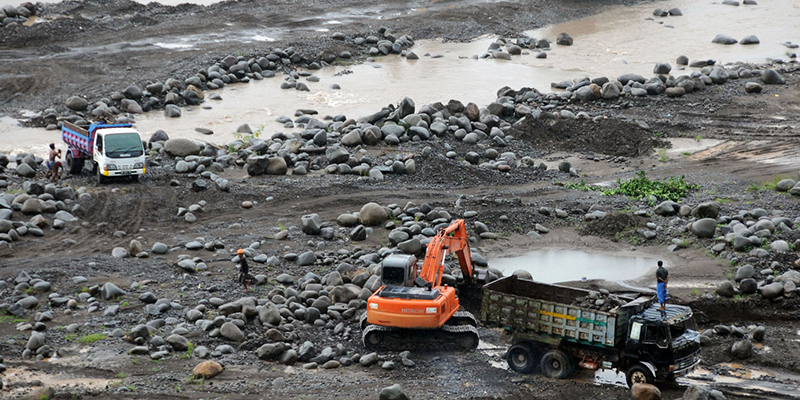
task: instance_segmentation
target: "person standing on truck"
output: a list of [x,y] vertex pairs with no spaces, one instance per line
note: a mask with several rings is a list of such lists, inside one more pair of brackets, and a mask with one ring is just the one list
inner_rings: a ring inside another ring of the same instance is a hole
[[661,305],[660,310],[665,310],[666,300],[668,299],[667,290],[667,286],[669,279],[669,274],[666,268],[663,267],[663,261],[660,260],[657,262],[658,268],[656,272],[657,284],[657,297],[658,301]]
[[56,182],[59,170],[61,167],[60,161],[56,161],[56,158],[61,158],[61,149],[55,150],[55,143],[50,143],[49,146],[50,150],[48,160],[47,162],[48,174],[51,182]]
[[248,293],[248,284],[252,281],[253,277],[249,273],[249,266],[246,260],[245,254],[243,249],[237,249],[237,255],[239,259],[238,263],[239,265],[239,275],[238,280],[244,287],[244,291]]

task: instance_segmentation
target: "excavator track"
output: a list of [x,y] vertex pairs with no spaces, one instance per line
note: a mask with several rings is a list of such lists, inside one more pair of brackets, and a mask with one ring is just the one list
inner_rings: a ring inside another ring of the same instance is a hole
[[446,323],[446,325],[469,325],[475,327],[479,326],[477,320],[472,313],[468,312],[469,311],[458,310],[454,314]]
[[473,350],[477,348],[479,341],[479,334],[476,327],[468,324],[458,325],[444,325],[438,329],[406,329],[367,324],[362,330],[362,340],[366,348],[376,350],[396,350],[400,348],[417,348],[421,346],[448,349],[458,348],[464,350]]

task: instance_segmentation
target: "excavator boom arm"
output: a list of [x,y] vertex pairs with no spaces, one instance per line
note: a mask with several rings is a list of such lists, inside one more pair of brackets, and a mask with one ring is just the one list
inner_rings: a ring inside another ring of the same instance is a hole
[[424,261],[419,276],[434,286],[441,286],[441,281],[444,270],[444,262],[445,258],[448,253],[456,253],[458,258],[464,280],[468,284],[473,283],[473,271],[465,223],[463,219],[458,219],[449,226],[440,230],[438,234],[432,238],[428,245]]

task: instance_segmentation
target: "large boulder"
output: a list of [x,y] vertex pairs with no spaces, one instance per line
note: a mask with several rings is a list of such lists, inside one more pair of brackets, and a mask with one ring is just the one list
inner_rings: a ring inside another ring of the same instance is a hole
[[653,71],[654,74],[669,74],[672,68],[670,64],[665,62],[661,62],[663,63],[657,63]]
[[711,218],[704,218],[699,220],[692,223],[691,228],[692,233],[701,238],[712,238],[716,230],[717,224],[716,220]]
[[82,98],[77,96],[70,96],[66,101],[66,106],[70,109],[74,111],[82,111],[86,110],[89,105],[88,100]]
[[713,201],[701,203],[692,210],[692,215],[701,218],[718,218],[720,211],[720,203]]
[[669,216],[677,214],[679,207],[675,202],[669,201],[664,201],[655,207],[654,212],[659,215],[664,216]]
[[277,326],[281,323],[282,319],[279,311],[277,307],[272,303],[268,302],[260,308],[259,313],[259,320],[263,323],[272,325]]
[[29,165],[25,163],[22,163],[17,165],[15,171],[19,176],[27,178],[32,178],[36,176],[36,170],[35,170]]
[[735,44],[739,41],[729,36],[721,34],[718,34],[712,41],[712,43],[718,44],[729,45]]
[[197,365],[192,371],[193,377],[196,379],[209,379],[220,374],[224,369],[222,365],[214,361],[204,361]]
[[282,343],[269,343],[264,345],[257,349],[257,355],[259,359],[264,360],[271,360],[276,359],[284,350],[286,346]]
[[329,163],[332,164],[336,164],[343,163],[347,162],[350,156],[349,152],[344,147],[337,146],[327,148],[325,153]]
[[682,400],[727,400],[723,393],[717,390],[712,389],[706,386],[695,386],[693,385],[688,388],[683,395]]
[[731,353],[734,358],[739,359],[745,359],[749,358],[752,354],[752,344],[749,340],[745,339],[737,341],[732,345],[731,349]]
[[113,299],[117,297],[123,296],[127,293],[114,284],[110,282],[108,282],[102,286],[100,290],[101,298],[104,300],[109,300]]
[[776,71],[772,69],[768,69],[763,71],[761,77],[762,81],[766,84],[786,84],[785,78],[784,78]]
[[573,39],[569,34],[565,33],[560,33],[557,37],[556,42],[558,45],[571,46],[573,43]]
[[242,342],[246,340],[246,337],[239,327],[231,322],[225,322],[220,328],[220,335],[229,340],[237,342]]
[[764,298],[775,298],[781,296],[784,290],[784,285],[779,282],[775,282],[764,286],[760,288],[761,294]]
[[288,170],[288,166],[285,159],[282,157],[270,157],[269,160],[266,171],[266,175],[285,175]]
[[149,145],[150,144],[157,142],[165,142],[169,140],[169,136],[168,135],[165,131],[161,130],[157,130],[156,132],[152,134],[148,141]]
[[164,147],[164,151],[170,155],[176,157],[185,157],[191,155],[196,155],[200,153],[200,146],[192,140],[183,138],[174,138],[166,141]]
[[24,214],[32,215],[39,214],[43,213],[43,206],[42,202],[38,199],[34,198],[28,198],[23,204],[21,210]]
[[735,290],[733,284],[729,281],[725,281],[717,285],[715,292],[718,296],[725,297],[732,298],[735,294]]
[[660,400],[662,397],[660,390],[655,386],[650,384],[642,383],[634,383],[631,389],[631,400]]
[[379,400],[409,400],[409,398],[406,394],[403,388],[400,384],[396,384],[382,389],[379,394]]
[[321,228],[321,223],[320,218],[318,214],[309,214],[301,217],[301,230],[305,233],[311,235],[319,235]]
[[362,225],[371,226],[376,226],[381,224],[388,219],[388,213],[383,207],[376,203],[372,202],[366,204],[361,208],[360,213],[360,217]]

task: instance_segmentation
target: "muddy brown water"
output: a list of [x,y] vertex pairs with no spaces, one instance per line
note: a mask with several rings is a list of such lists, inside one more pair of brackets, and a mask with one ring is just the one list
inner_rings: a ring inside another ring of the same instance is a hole
[[[656,62],[673,62],[678,55],[686,55],[691,59],[715,59],[720,62],[743,61],[761,62],[771,58],[785,58],[787,50],[781,43],[787,41],[800,41],[800,33],[793,23],[800,17],[800,2],[789,0],[764,2],[756,6],[728,6],[717,3],[677,0],[629,6],[617,6],[597,15],[528,32],[528,37],[553,39],[561,32],[571,33],[575,41],[572,46],[553,46],[546,59],[537,59],[535,50],[510,60],[472,59],[486,52],[494,37],[483,37],[469,43],[441,43],[437,41],[419,41],[412,50],[420,56],[420,60],[407,60],[395,55],[378,58],[377,62],[345,67],[334,67],[312,72],[320,78],[319,82],[302,81],[310,87],[310,92],[280,89],[281,76],[247,84],[234,85],[215,91],[223,97],[222,101],[207,101],[204,106],[184,109],[182,118],[166,119],[161,112],[153,112],[137,117],[135,126],[145,137],[162,128],[172,137],[184,137],[221,145],[234,139],[233,133],[240,124],[247,123],[254,129],[262,127],[264,136],[287,130],[274,121],[277,116],[294,114],[297,109],[316,109],[321,116],[341,114],[354,118],[368,115],[407,96],[420,105],[455,99],[484,106],[495,99],[497,90],[506,85],[516,88],[524,86],[550,92],[550,83],[582,77],[615,76],[629,72],[650,76]],[[60,142],[59,132],[23,128],[10,118],[0,118],[0,128],[6,134],[0,150],[8,153],[27,152],[45,155],[47,142]],[[212,36],[206,37],[168,38],[150,45],[176,50],[192,47],[205,40],[220,40]],[[739,39],[750,34],[758,35],[762,44],[749,46],[738,45],[726,46],[712,44],[711,39],[720,32]],[[330,30],[355,10],[344,10],[339,13],[318,17],[321,32]],[[281,32],[251,32],[244,35],[245,40],[268,43]],[[681,9],[685,15],[660,18],[651,15],[655,7]],[[211,129],[215,133],[207,137],[194,130],[199,127]],[[330,89],[333,83],[341,85],[341,90]],[[425,8],[413,8],[413,12],[425,12]],[[672,70],[675,75],[692,72]]]
[[656,259],[630,254],[607,254],[570,250],[537,250],[518,257],[498,258],[488,260],[491,266],[500,270],[507,276],[518,270],[526,270],[538,281],[548,283],[555,283],[571,281],[600,279],[610,281],[623,281],[637,278],[655,269]]

